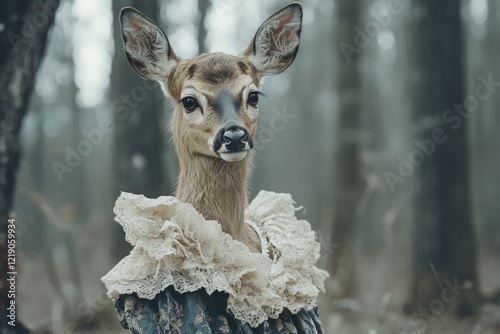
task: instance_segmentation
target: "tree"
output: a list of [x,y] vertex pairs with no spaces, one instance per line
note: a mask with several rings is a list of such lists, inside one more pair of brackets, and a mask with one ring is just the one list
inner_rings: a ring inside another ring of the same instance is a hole
[[[166,130],[161,128],[160,116],[163,111],[163,104],[159,104],[155,94],[159,91],[157,83],[144,81],[131,69],[124,52],[118,17],[121,8],[126,5],[132,6],[138,9],[150,18],[155,19],[159,11],[157,1],[142,1],[136,0],[134,1],[113,1],[115,49],[111,78],[114,119],[115,124],[113,154],[113,168],[115,195],[122,191],[143,194],[148,197],[157,197],[163,194],[166,182],[162,157],[164,149],[164,138],[161,133]],[[125,243],[123,233],[116,223],[114,255],[118,260],[127,254],[130,246]]]
[[[415,226],[413,237],[414,267],[412,299],[410,306],[411,311],[421,307],[428,307],[430,301],[439,297],[449,281],[452,285],[456,281],[461,286],[459,315],[467,315],[473,312],[477,303],[476,247],[470,207],[469,174],[469,158],[466,121],[462,117],[464,97],[464,70],[462,32],[459,0],[440,2],[429,0],[412,2],[410,26],[410,53],[414,68],[410,86],[413,118],[416,125],[416,144],[420,153],[412,153],[409,158],[411,164],[420,166],[416,168],[419,179],[416,195]],[[450,123],[448,117],[455,117],[456,122]]]
[[[1,232],[0,243],[3,249],[6,244],[8,218],[12,217],[11,211],[15,186],[15,182],[20,156],[20,128],[28,107],[28,102],[34,86],[34,79],[46,49],[48,32],[54,21],[55,13],[59,5],[59,0],[5,0],[0,13],[0,23],[5,27],[0,32],[0,91],[0,219]],[[27,330],[16,319],[17,323],[15,327],[9,326],[2,320],[0,327],[1,333],[23,333]],[[6,306],[9,301],[7,294],[7,286],[1,285],[0,314],[2,319],[6,319]],[[7,263],[6,258],[2,256],[2,262],[1,283],[6,282]]]
[[340,50],[340,63],[336,70],[337,89],[339,98],[339,115],[336,132],[337,136],[336,149],[334,157],[336,163],[334,178],[334,210],[332,238],[336,247],[330,265],[330,274],[335,278],[340,296],[352,295],[354,291],[354,268],[353,247],[355,239],[355,230],[358,225],[359,218],[356,214],[356,207],[365,186],[361,173],[361,152],[362,148],[361,123],[362,114],[360,93],[361,83],[359,68],[359,54],[351,52],[355,45],[353,41],[353,28],[360,25],[360,14],[359,1],[339,0],[337,4],[337,22],[336,33],[340,42],[335,44]]
[[197,33],[198,41],[198,54],[200,54],[208,51],[207,48],[206,44],[206,40],[207,32],[205,26],[205,21],[207,16],[208,6],[208,1],[206,0],[198,0],[199,15],[198,24],[198,35]]

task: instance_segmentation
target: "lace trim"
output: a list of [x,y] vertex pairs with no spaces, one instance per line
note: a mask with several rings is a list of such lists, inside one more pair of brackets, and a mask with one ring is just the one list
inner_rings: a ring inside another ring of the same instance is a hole
[[260,240],[261,248],[261,252],[264,256],[269,257],[270,257],[269,250],[269,244],[267,240],[263,235],[260,229],[257,225],[252,222],[248,221],[245,221],[245,223],[252,227],[257,234]]
[[316,304],[316,299],[320,291],[324,291],[324,281],[329,274],[315,266],[321,248],[308,222],[295,217],[294,203],[290,195],[261,191],[246,210],[246,220],[255,225],[263,243],[267,239],[275,254],[273,261],[265,255],[250,252],[246,246],[223,232],[218,222],[205,220],[190,204],[182,203],[170,196],[151,199],[128,193],[122,193],[115,205],[116,220],[124,229],[127,241],[135,247],[130,254],[119,262],[102,280],[107,288],[109,297],[115,302],[120,295],[135,293],[141,298],[152,299],[169,285],[181,293],[203,288],[210,294],[217,290],[228,293],[227,308],[237,319],[256,327],[268,318],[277,318],[285,308],[295,314],[302,309],[311,310]]

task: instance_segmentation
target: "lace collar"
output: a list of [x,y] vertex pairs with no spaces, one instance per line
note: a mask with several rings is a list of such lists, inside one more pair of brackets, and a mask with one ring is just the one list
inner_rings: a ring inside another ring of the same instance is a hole
[[122,193],[115,205],[116,220],[124,229],[127,241],[134,246],[130,254],[119,262],[102,280],[107,288],[109,297],[115,302],[121,294],[135,293],[141,298],[152,299],[168,286],[173,286],[176,291],[182,293],[203,288],[210,294],[217,290],[228,293],[227,309],[238,319],[255,327],[269,318],[276,318],[286,308],[295,314],[302,309],[310,310],[315,306],[318,293],[324,290],[324,281],[329,274],[315,266],[320,252],[320,246],[308,222],[296,219],[294,203],[290,195],[261,191],[244,212],[246,220],[258,233],[263,246],[268,242],[275,252],[273,261],[267,254],[251,253],[245,245],[223,232],[219,223],[205,219],[190,204],[182,203],[169,195],[150,200],[141,195]]

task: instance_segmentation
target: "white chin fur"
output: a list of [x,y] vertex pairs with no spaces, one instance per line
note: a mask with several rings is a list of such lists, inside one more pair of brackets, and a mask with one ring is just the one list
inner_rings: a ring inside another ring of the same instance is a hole
[[246,151],[231,152],[219,153],[221,158],[226,161],[231,162],[241,161],[242,160],[247,156],[248,152],[248,151],[244,150]]

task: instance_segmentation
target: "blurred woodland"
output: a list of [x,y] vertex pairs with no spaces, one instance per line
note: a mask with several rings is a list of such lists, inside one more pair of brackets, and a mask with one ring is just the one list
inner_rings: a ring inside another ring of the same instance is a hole
[[[267,95],[261,101],[250,200],[262,189],[290,193],[301,208],[297,214],[311,223],[322,247],[319,265],[330,272],[326,293],[320,299],[320,314],[327,333],[500,333],[500,112],[500,2],[493,0],[377,0],[310,0],[302,2],[304,13],[300,50],[294,63],[282,75],[267,78],[260,89]],[[132,5],[159,23],[179,57],[186,58],[215,50],[239,55],[247,46],[260,24],[287,1],[199,0],[2,0],[0,7],[0,244],[2,251],[0,294],[0,333],[127,333],[121,328],[100,278],[131,250],[119,225],[113,221],[113,204],[121,190],[151,197],[174,194],[178,167],[167,129],[171,106],[156,83],[141,80],[130,67],[124,53],[117,20],[121,7]],[[16,218],[16,327],[7,325],[7,219]]]

